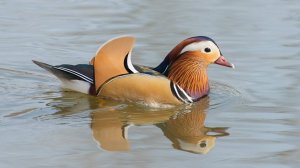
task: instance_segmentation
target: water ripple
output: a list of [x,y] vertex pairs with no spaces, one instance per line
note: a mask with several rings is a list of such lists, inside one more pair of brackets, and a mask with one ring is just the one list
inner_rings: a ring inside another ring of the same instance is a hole
[[228,103],[229,102],[233,103],[235,101],[240,100],[242,96],[240,92],[236,89],[229,85],[224,83],[213,81],[210,82],[211,87],[210,94],[209,93],[210,103],[210,109],[213,109],[218,108]]

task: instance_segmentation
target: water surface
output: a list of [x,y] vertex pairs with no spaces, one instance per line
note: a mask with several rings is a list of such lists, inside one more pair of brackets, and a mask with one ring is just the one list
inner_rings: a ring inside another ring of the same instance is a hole
[[[300,119],[299,110],[300,30],[300,2],[295,0],[253,1],[225,1],[221,0],[201,1],[137,1],[122,1],[108,0],[99,2],[91,0],[41,1],[1,0],[0,5],[0,93],[1,97],[0,110],[0,168],[13,167],[200,167],[287,168],[299,166],[299,143]],[[133,63],[156,66],[173,46],[185,38],[197,35],[211,36],[218,44],[226,58],[236,65],[235,70],[213,65],[209,67],[209,75],[211,86],[211,94],[201,101],[192,105],[164,108],[155,108],[133,103],[104,100],[78,93],[70,92],[61,89],[60,84],[55,78],[32,63],[32,59],[40,60],[51,64],[72,64],[87,63],[101,44],[110,38],[126,34],[134,35],[137,39],[133,55]]]

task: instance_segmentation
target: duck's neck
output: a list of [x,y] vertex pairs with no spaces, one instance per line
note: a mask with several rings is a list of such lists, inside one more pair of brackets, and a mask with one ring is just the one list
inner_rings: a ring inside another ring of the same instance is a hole
[[187,93],[194,99],[198,99],[208,94],[209,90],[209,85],[207,72],[207,68],[208,64],[205,61],[198,58],[189,56],[190,57],[182,57],[175,61],[171,66],[169,70],[168,77],[170,80],[174,82],[178,85]]

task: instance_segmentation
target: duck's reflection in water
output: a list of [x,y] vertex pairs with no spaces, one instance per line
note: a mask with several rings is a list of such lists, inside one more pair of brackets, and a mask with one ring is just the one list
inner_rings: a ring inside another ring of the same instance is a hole
[[149,110],[145,110],[145,108],[139,107],[130,108],[130,107],[120,110],[111,109],[106,111],[94,112],[91,114],[92,120],[91,127],[94,138],[98,143],[101,148],[110,151],[126,151],[130,150],[130,144],[128,140],[128,128],[133,125],[155,125],[161,129],[166,137],[172,142],[175,149],[196,153],[205,154],[209,152],[215,145],[216,138],[229,135],[226,131],[227,127],[206,127],[204,123],[206,118],[207,112],[209,105],[209,99],[208,97],[192,105],[187,105],[175,108]]
[[130,126],[137,125],[141,126],[142,125],[151,125],[163,122],[167,120],[173,113],[173,111],[169,109],[169,110],[152,111],[146,110],[142,107],[138,106],[134,106],[132,107],[128,106],[127,108],[121,110],[119,109],[117,110],[113,108],[103,111],[104,110],[93,112],[91,115],[92,120],[91,124],[91,128],[93,133],[94,138],[98,143],[101,148],[110,151],[126,151],[130,150],[130,145],[128,141],[128,130]]
[[128,125],[122,122],[119,116],[120,115],[118,111],[109,111],[107,112],[94,112],[92,115],[92,122],[91,127],[93,134],[94,139],[98,142],[98,145],[102,148],[106,150],[113,151],[127,151],[130,149],[130,145],[128,141],[127,130],[128,132]]

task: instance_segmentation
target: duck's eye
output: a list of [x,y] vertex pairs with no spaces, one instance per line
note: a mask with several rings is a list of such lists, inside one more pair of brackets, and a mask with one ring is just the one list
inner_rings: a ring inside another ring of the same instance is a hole
[[203,50],[207,53],[211,52],[211,49],[208,47],[207,47]]

